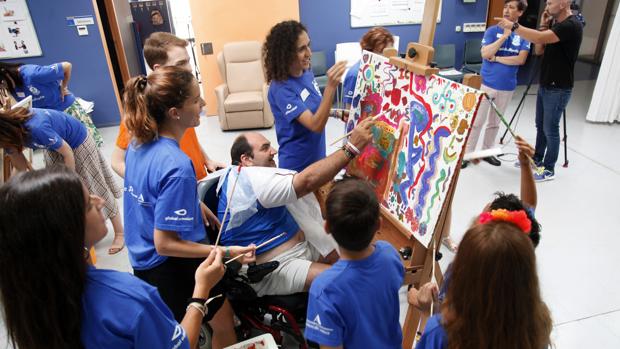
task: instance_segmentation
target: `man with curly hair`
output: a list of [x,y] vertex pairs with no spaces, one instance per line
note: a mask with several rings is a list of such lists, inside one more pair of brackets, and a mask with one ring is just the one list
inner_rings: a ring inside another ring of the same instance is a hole
[[311,164],[325,157],[326,153],[325,136],[324,130],[329,116],[334,96],[346,67],[344,62],[338,62],[327,71],[328,83],[322,96],[310,67],[311,57],[310,39],[303,24],[291,20],[278,23],[270,31],[263,46],[263,58],[267,80],[270,84],[268,98],[275,120],[276,131],[279,148],[279,161],[282,168],[293,170],[300,172]]

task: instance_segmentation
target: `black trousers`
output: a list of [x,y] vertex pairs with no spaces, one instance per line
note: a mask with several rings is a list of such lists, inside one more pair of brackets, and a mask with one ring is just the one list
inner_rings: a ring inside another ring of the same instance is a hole
[[[192,297],[195,283],[195,273],[196,269],[204,259],[202,258],[190,258],[168,257],[166,261],[159,265],[149,270],[134,270],[134,275],[153,286],[157,288],[162,299],[171,310],[177,322],[181,322],[185,314],[188,303],[187,300]],[[211,302],[208,306],[208,312],[204,319],[209,322],[224,303],[225,297],[219,297]],[[213,286],[208,297],[212,297],[223,293],[221,282]]]

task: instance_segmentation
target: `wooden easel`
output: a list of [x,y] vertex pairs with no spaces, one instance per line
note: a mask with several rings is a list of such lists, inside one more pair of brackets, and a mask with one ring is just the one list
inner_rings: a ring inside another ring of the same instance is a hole
[[[461,167],[457,165],[451,183],[428,248],[416,240],[408,229],[404,228],[385,208],[381,207],[381,215],[383,219],[383,224],[375,239],[388,241],[399,250],[409,247],[412,251],[411,258],[403,261],[405,268],[405,277],[404,284],[418,288],[433,279],[433,270],[435,279],[440,286],[443,281],[443,274],[436,258],[444,234],[451,218],[451,206]],[[434,54],[433,42],[440,0],[425,0],[423,21],[418,43],[408,43],[405,59],[398,57],[395,49],[387,49],[382,53],[390,59],[390,64],[419,75],[429,76],[436,73],[440,70],[431,65]],[[403,328],[403,340],[402,347],[407,349],[411,348],[418,331],[422,332],[428,316],[411,305],[408,308]],[[473,74],[466,74],[463,79],[463,84],[474,88],[479,89],[481,84],[481,76]],[[435,254],[432,250],[435,245]]]

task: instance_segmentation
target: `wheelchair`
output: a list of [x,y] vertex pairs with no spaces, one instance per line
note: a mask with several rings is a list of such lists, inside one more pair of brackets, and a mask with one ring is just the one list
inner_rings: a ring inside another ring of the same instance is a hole
[[[234,261],[227,265],[226,272],[223,278],[223,283],[226,297],[229,301],[239,321],[236,330],[239,337],[243,340],[253,337],[252,331],[256,330],[262,333],[270,333],[274,338],[278,346],[282,346],[285,335],[293,339],[300,349],[319,348],[316,344],[307,342],[304,337],[302,326],[305,325],[308,296],[305,292],[282,296],[267,296],[259,297],[250,285],[260,281],[279,266],[279,262],[275,261],[257,265],[253,263],[248,266],[247,272],[241,273],[241,264]],[[224,171],[217,171],[198,184],[198,197],[212,212],[216,213],[218,204],[217,185],[220,176],[224,174]],[[206,349],[210,343],[210,330],[207,324],[203,324],[203,328],[201,332],[201,349]],[[215,241],[218,232],[207,226],[207,236],[210,241]]]

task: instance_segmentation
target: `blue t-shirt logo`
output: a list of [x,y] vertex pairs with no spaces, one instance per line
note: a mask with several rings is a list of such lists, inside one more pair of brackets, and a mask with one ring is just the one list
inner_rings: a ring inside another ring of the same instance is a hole
[[295,111],[296,109],[297,111],[297,106],[294,106],[294,108],[291,104],[287,104],[286,109],[287,109],[285,113],[285,115],[287,115]]
[[320,88],[316,80],[314,79],[312,82],[314,86],[315,89],[320,96],[321,94]]
[[[482,64],[481,73],[483,86],[484,85],[497,90],[508,91],[512,91],[516,88],[517,78],[517,73],[520,66],[514,65],[507,65],[497,62],[493,62],[485,59]],[[509,57],[518,56],[522,51],[530,51],[530,43],[513,32],[502,44],[496,52],[496,57]],[[482,42],[482,47],[494,43],[503,36],[504,30],[496,26],[491,26],[485,33]]]
[[306,320],[306,327],[310,328],[310,329],[318,331],[323,334],[327,336],[331,335],[331,334],[334,330],[333,328],[329,328],[322,325],[319,315],[318,313],[313,320]]
[[187,209],[179,209],[173,211],[176,216],[166,216],[164,220],[167,221],[193,221],[193,217],[186,217],[187,213],[188,213]]
[[40,93],[40,91],[35,87],[31,85],[29,85],[28,88],[32,95],[38,96]]
[[175,340],[179,339],[183,340],[185,337],[185,332],[181,325],[176,325],[173,335],[171,339],[172,342],[177,341]]

